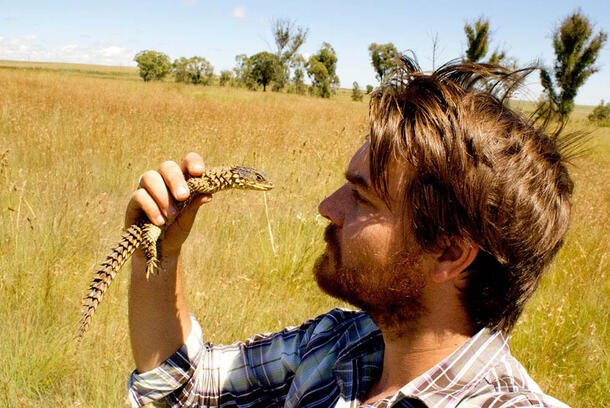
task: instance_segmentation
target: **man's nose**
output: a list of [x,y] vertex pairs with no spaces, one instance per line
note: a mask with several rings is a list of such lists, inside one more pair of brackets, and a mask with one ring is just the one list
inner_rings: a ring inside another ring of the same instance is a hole
[[344,217],[345,217],[346,193],[348,187],[347,183],[331,195],[324,199],[318,206],[318,210],[321,215],[326,218],[339,227],[343,227]]

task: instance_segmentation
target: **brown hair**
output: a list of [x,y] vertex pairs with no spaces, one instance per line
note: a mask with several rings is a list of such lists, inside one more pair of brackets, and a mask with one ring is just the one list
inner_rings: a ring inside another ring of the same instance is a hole
[[556,134],[549,134],[545,129],[547,123],[534,122],[506,106],[507,99],[533,68],[511,72],[498,66],[457,62],[452,62],[429,74],[423,74],[414,59],[402,57],[399,67],[370,95],[370,168],[373,185],[388,202],[388,165],[391,160],[405,160],[413,170],[413,175],[401,188],[405,228],[414,233],[421,248],[428,251],[446,248],[450,240],[459,237],[478,244],[481,250],[468,270],[468,283],[462,294],[462,300],[475,329],[486,327],[507,332],[512,329],[526,302],[536,290],[541,273],[561,247],[570,219],[570,200],[573,184],[569,176]]

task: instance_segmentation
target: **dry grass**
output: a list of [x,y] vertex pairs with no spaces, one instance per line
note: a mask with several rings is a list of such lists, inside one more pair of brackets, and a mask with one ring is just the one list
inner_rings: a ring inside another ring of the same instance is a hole
[[[366,104],[340,100],[329,101],[293,95],[249,92],[239,89],[187,86],[168,82],[148,84],[114,75],[112,80],[53,69],[0,69],[0,248],[0,315],[6,331],[0,346],[0,406],[116,406],[125,403],[125,381],[133,366],[129,348],[126,314],[127,278],[119,276],[101,305],[79,354],[74,354],[74,339],[80,314],[80,302],[96,264],[119,235],[124,208],[140,174],[168,158],[181,159],[187,151],[199,151],[210,165],[237,163],[263,168],[279,187],[267,195],[271,224],[278,252],[274,257],[268,237],[262,194],[250,192],[226,192],[203,210],[184,253],[188,296],[211,341],[227,342],[298,323],[337,305],[318,291],[310,276],[311,264],[321,249],[320,237],[324,224],[317,216],[316,203],[340,184],[344,167],[365,133]],[[517,354],[546,391],[575,406],[589,407],[609,405],[608,329],[608,229],[610,129],[600,130],[595,134],[596,145],[588,159],[577,160],[574,173],[577,183],[575,220],[568,241],[516,331],[513,345]],[[102,72],[96,66],[84,70]]]

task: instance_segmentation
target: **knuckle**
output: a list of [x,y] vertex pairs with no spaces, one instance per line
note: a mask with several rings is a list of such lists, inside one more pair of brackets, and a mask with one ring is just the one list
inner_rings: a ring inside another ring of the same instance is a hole
[[161,163],[159,167],[159,172],[163,172],[165,173],[177,167],[177,164],[173,161],[169,160]]
[[185,157],[187,160],[192,161],[198,161],[202,160],[201,156],[198,153],[194,152],[189,152]]
[[132,193],[131,200],[137,202],[141,204],[144,201],[147,194],[146,190],[142,188],[140,188],[138,189]]
[[148,170],[143,173],[141,177],[141,180],[148,180],[154,177],[157,172],[153,170]]

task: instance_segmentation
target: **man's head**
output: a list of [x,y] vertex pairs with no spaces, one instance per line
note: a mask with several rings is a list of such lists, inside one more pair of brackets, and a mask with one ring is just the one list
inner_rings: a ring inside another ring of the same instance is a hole
[[[485,327],[508,331],[512,328],[526,301],[535,291],[542,271],[549,263],[560,247],[569,222],[572,184],[555,138],[506,106],[504,97],[522,80],[527,72],[510,73],[500,68],[473,64],[449,64],[428,75],[423,74],[412,60],[404,58],[398,70],[371,95],[369,143],[362,147],[366,152],[366,163],[372,199],[386,204],[392,230],[387,241],[384,262],[372,262],[381,267],[399,265],[406,249],[415,265],[427,262],[427,254],[441,254],[457,242],[460,248],[479,247],[479,251],[459,255],[469,261],[461,275],[467,279],[460,296],[474,329]],[[411,298],[416,300],[426,279],[415,279],[418,273],[409,273],[403,268],[412,289]],[[320,211],[338,228],[342,228],[337,216],[328,216],[330,204],[322,202]],[[355,266],[366,277],[366,261]],[[344,291],[363,289],[347,283]],[[494,92],[504,89],[505,95],[499,98]],[[352,232],[357,239],[365,230]],[[374,247],[374,256],[384,252]],[[354,303],[366,309],[366,303]],[[345,247],[352,242],[338,242]],[[372,255],[361,254],[368,260]]]

